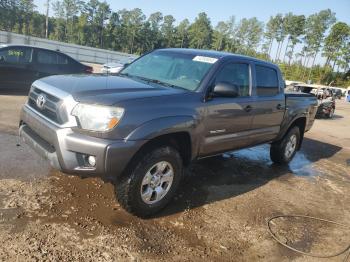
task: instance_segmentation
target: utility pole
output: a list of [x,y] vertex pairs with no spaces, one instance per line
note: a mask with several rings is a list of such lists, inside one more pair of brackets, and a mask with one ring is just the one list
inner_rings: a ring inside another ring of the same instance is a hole
[[49,12],[50,4],[50,0],[47,0],[46,7],[47,7],[46,12],[46,27],[45,36],[47,40],[48,37],[48,26]]

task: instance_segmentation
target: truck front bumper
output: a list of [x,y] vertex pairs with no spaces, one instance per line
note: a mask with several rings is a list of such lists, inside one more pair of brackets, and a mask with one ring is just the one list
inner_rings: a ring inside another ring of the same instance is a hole
[[[112,140],[98,138],[75,132],[70,128],[61,128],[46,120],[26,105],[21,110],[21,118],[19,132],[20,138],[41,156],[49,161],[51,166],[66,173],[72,173],[95,176],[115,177],[122,173],[128,163],[133,156],[144,143],[146,141],[140,140],[136,141]],[[88,161],[89,156],[95,157],[96,162],[95,166],[91,166]]]

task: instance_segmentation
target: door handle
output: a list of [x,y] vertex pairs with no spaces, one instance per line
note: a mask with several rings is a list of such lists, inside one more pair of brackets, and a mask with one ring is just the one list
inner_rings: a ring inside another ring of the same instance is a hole
[[252,110],[252,106],[248,105],[243,109],[247,112],[250,112]]

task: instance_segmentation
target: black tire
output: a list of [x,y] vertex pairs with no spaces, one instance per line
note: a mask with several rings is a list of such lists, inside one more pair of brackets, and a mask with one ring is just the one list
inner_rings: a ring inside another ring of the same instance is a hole
[[[271,145],[270,152],[270,157],[273,162],[277,164],[287,164],[292,160],[296,153],[298,149],[300,142],[300,131],[299,127],[294,126],[296,127],[291,128],[287,134],[280,141],[272,143]],[[294,149],[294,151],[290,154],[286,154],[287,145],[293,135],[294,136],[296,137],[296,143]]]
[[[123,208],[130,213],[140,217],[148,217],[158,212],[166,206],[172,199],[182,179],[183,173],[183,161],[178,151],[172,147],[168,146],[164,146],[149,151],[134,160],[130,166],[131,166],[123,176],[117,180],[115,188],[116,190],[116,196],[118,201]],[[173,171],[173,178],[171,186],[165,195],[157,202],[153,204],[148,204],[143,201],[141,194],[141,190],[142,182],[149,169],[160,161],[165,161],[171,164]]]

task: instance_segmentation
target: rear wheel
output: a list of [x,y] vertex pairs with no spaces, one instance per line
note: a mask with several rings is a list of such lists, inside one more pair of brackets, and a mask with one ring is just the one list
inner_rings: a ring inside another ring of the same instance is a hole
[[293,127],[285,136],[282,140],[279,141],[272,144],[270,150],[270,157],[273,162],[279,164],[288,164],[293,158],[296,153],[297,150],[300,142],[300,129],[297,127]]
[[131,165],[133,166],[130,171],[117,181],[116,188],[116,195],[119,202],[124,209],[133,214],[142,217],[150,216],[158,212],[170,202],[176,191],[181,181],[183,171],[182,158],[177,150],[169,146],[165,146],[163,147],[157,148],[147,153],[134,161]]

